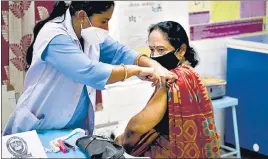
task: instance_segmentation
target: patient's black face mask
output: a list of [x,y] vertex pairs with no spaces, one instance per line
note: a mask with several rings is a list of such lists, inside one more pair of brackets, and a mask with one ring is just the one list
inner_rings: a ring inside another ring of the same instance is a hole
[[150,58],[156,61],[162,65],[164,67],[169,70],[175,69],[178,65],[180,61],[175,55],[175,54],[177,51],[178,50],[173,50],[175,51],[172,51],[164,55],[159,56],[155,57],[152,57]]

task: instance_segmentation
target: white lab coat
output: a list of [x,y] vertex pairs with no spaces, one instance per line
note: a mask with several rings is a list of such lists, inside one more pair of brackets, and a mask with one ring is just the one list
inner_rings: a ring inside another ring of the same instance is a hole
[[[65,19],[63,23],[56,23],[50,22],[46,23],[40,31],[36,39],[33,49],[33,58],[31,66],[26,75],[24,91],[17,104],[15,112],[11,116],[3,133],[4,135],[27,131],[34,129],[60,129],[66,126],[72,117],[76,109],[84,85],[80,83],[76,83],[66,77],[46,62],[41,59],[42,54],[49,43],[54,37],[61,34],[69,36],[73,39],[73,42],[77,44],[77,47],[81,48],[79,41],[73,29],[69,10],[67,10]],[[91,60],[99,60],[100,51],[99,44],[92,46],[85,46],[85,52]],[[92,105],[89,106],[95,109],[96,93],[96,89],[87,86],[87,88]],[[56,18],[55,21],[62,21],[63,15],[62,17]],[[93,120],[89,121],[89,125],[94,125],[94,117]],[[92,115],[94,116],[94,112],[89,113],[92,120]],[[92,132],[94,128],[89,128]]]

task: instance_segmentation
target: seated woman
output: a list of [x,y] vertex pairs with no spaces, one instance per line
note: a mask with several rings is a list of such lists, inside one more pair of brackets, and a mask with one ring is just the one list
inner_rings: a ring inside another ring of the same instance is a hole
[[151,58],[157,61],[163,66],[177,75],[179,79],[174,83],[166,87],[165,79],[161,79],[162,85],[157,86],[155,91],[151,99],[142,111],[133,117],[132,117],[127,126],[124,133],[116,138],[116,142],[124,147],[128,153],[134,156],[144,156],[154,158],[219,158],[219,137],[216,132],[212,104],[205,86],[197,73],[193,69],[198,63],[195,57],[195,51],[189,45],[189,41],[186,33],[183,27],[178,23],[170,21],[165,21],[149,27],[149,45],[151,52]]

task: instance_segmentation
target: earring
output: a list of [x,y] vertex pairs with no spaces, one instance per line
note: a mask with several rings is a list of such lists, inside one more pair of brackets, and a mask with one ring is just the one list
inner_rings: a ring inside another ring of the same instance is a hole
[[83,28],[82,29],[83,20],[80,24],[81,31]]
[[179,55],[178,60],[179,60],[178,64],[179,66],[182,62],[182,57],[180,56]]

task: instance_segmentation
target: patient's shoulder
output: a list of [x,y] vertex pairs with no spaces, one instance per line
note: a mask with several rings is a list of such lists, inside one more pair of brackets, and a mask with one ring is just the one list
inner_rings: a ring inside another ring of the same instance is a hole
[[200,78],[199,74],[195,71],[195,69],[190,66],[186,65],[180,65],[180,66],[173,70],[171,71],[174,73],[178,76],[178,81],[177,79],[176,85],[181,86],[185,86],[186,84],[187,88],[191,88],[195,86],[198,82],[199,84]]

